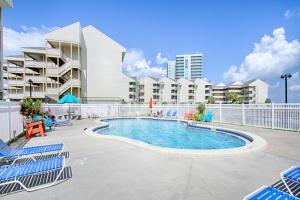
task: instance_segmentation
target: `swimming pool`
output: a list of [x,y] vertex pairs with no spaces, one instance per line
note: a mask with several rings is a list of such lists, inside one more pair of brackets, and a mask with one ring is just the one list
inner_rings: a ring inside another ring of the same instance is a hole
[[189,126],[185,123],[173,120],[172,121],[168,120],[140,119],[117,119],[107,120],[108,126],[96,128],[93,131],[101,135],[108,135],[128,138],[139,141],[156,146],[161,147],[181,149],[207,150],[214,149],[225,149],[242,147],[251,142],[243,136],[232,133],[219,130],[214,131],[209,128],[202,128],[191,126]]

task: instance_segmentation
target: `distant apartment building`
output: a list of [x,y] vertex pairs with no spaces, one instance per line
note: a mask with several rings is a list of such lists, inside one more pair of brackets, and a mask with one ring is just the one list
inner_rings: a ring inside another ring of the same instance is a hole
[[172,104],[177,103],[178,84],[178,83],[172,79],[166,77],[162,77],[158,82],[160,85],[160,99],[161,103],[167,103]]
[[[137,84],[139,88],[137,93],[138,99],[141,103],[149,103],[150,98],[152,98],[154,103],[184,104],[201,103],[208,103],[209,96],[215,98],[215,103],[230,103],[226,97],[226,93],[236,94],[238,98],[242,98],[245,104],[264,103],[268,96],[268,85],[264,82],[258,79],[248,81],[244,83],[238,82],[233,82],[227,85],[220,83],[215,85],[210,81],[202,79],[197,79],[192,81],[182,78],[175,81],[166,77],[159,80],[157,80],[147,77],[144,78],[139,80],[138,79]],[[244,88],[244,93],[242,92]]]
[[[254,104],[265,103],[265,101],[268,97],[268,84],[263,81],[259,79],[254,79],[248,81],[244,83],[242,83],[238,81],[233,82],[226,85],[222,83],[217,84],[212,87],[212,95],[215,99],[217,104],[218,103],[230,103],[226,97],[226,93],[236,94],[239,98],[242,98],[244,103],[247,104]],[[245,91],[243,94],[243,90]]]
[[29,82],[32,81],[32,98],[36,98],[41,99],[47,102],[55,102],[64,95],[69,92],[81,99],[83,103],[96,102],[119,102],[123,100],[130,102],[136,100],[136,81],[122,73],[122,66],[126,51],[124,47],[94,27],[88,26],[82,28],[79,22],[55,30],[45,35],[45,46],[41,47],[26,47],[22,48],[22,54],[6,57],[6,64],[4,68],[4,77],[6,80],[6,86],[7,94],[4,98],[17,101],[29,96],[30,85]]
[[13,4],[12,0],[0,0],[0,99],[3,99],[4,92],[3,87],[3,54],[3,8],[10,8],[14,5]]
[[167,64],[167,77],[173,79],[177,79],[175,80],[182,78],[189,80],[193,80],[200,79],[202,78],[202,74],[203,62],[202,63],[203,55],[201,54],[185,54],[183,55],[176,55],[176,61],[169,61]]
[[175,74],[176,72],[176,67],[175,69],[176,63],[176,61],[168,61],[167,64],[167,77],[171,79],[175,80],[176,76]]

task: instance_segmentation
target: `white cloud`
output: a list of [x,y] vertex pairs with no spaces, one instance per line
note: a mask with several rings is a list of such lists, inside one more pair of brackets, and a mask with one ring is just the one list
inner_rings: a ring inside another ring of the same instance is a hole
[[165,58],[162,57],[160,52],[159,52],[156,57],[156,63],[159,64],[163,64],[168,62],[168,60],[169,59]]
[[292,78],[290,79],[288,83],[290,86],[288,88],[290,91],[295,92],[300,92],[300,73],[298,72],[296,72],[292,74]]
[[125,59],[123,65],[123,72],[128,75],[133,77],[142,78],[147,76],[155,78],[160,78],[166,75],[166,69],[162,67],[156,66],[151,66],[151,61],[146,59],[142,51],[138,49],[131,49],[126,52],[126,54]]
[[275,90],[279,88],[280,84],[280,82],[278,81],[274,84],[269,86],[271,87],[268,87],[272,90]]
[[5,56],[15,54],[19,54],[20,52],[21,47],[36,46],[45,46],[44,35],[47,33],[58,28],[59,27],[45,27],[47,26],[33,27],[35,26],[30,27],[23,25],[22,24],[20,32],[11,28],[4,27],[3,30],[3,44],[4,54]]
[[273,36],[264,35],[259,43],[255,43],[254,46],[253,52],[246,56],[240,66],[232,66],[223,74],[223,78],[227,81],[236,81],[234,80],[244,81],[253,78],[270,78],[278,76],[288,69],[298,66],[300,63],[300,43],[297,39],[290,42],[286,40],[284,28],[278,28],[273,31]]
[[300,9],[293,9],[291,10],[289,9],[284,12],[284,16],[287,20],[288,19],[295,17],[300,17]]

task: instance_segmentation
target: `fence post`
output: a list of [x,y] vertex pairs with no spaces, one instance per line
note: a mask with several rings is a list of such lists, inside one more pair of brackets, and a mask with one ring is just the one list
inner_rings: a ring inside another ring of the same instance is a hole
[[222,123],[222,105],[223,104],[219,103],[219,122]]
[[274,129],[274,103],[271,104],[272,112],[272,117],[271,121],[272,123],[271,128]]
[[245,110],[244,103],[242,103],[242,124],[244,127],[245,123]]

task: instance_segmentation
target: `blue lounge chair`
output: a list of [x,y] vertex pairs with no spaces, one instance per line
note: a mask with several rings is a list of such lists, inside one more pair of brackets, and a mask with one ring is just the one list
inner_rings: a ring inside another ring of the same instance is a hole
[[171,115],[171,111],[169,110],[166,114],[165,116],[168,117],[172,116]]
[[210,112],[206,112],[202,117],[202,121],[205,122],[212,122],[212,113]]
[[293,167],[292,167],[286,170],[280,174],[281,176],[281,178],[284,184],[288,190],[291,195],[295,197],[295,196],[291,190],[291,189],[288,185],[286,181],[288,179],[298,183],[300,183],[300,167],[295,166]]
[[4,141],[0,139],[0,161],[13,161],[12,164],[14,164],[17,160],[22,158],[27,157],[31,158],[32,160],[36,160],[35,159],[33,156],[33,155],[38,154],[43,154],[51,152],[58,152],[58,156],[62,153],[63,149],[63,144],[56,144],[40,146],[36,146],[23,148],[13,148],[7,145]]
[[264,200],[268,199],[269,200],[273,199],[280,200],[299,200],[299,199],[288,194],[282,191],[277,189],[270,186],[264,186],[262,187],[250,194],[245,197],[244,196],[244,200]]
[[176,117],[177,115],[177,111],[174,111],[171,116],[172,117]]
[[[42,160],[28,162],[20,164],[11,165],[5,166],[0,167],[0,186],[2,186],[15,183],[18,184],[27,191],[33,191],[44,188],[52,186],[55,184],[63,171],[65,166],[65,158],[63,157],[53,157],[55,158],[51,158]],[[42,174],[42,173],[54,171],[55,170],[59,170],[59,172],[56,177],[54,181],[48,184],[43,185],[30,188],[26,187],[25,183],[21,182],[18,178],[23,176],[32,175]]]

